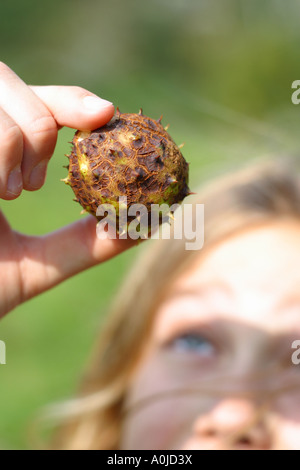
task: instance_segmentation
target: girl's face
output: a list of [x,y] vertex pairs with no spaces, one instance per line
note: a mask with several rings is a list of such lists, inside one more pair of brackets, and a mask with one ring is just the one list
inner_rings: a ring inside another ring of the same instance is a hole
[[128,394],[127,405],[129,411],[124,422],[121,449],[300,449],[300,367],[295,359],[300,358],[292,344],[295,340],[300,340],[300,223],[291,221],[268,225],[235,235],[197,258],[192,268],[177,279],[158,312],[148,347],[137,371]]

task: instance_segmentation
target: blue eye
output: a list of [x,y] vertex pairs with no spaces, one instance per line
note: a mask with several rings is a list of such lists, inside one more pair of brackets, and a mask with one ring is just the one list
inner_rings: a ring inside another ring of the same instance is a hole
[[175,349],[179,351],[195,353],[200,354],[203,356],[211,356],[215,353],[215,349],[213,345],[210,341],[199,334],[195,333],[187,333],[176,338],[171,342],[171,346],[175,348]]

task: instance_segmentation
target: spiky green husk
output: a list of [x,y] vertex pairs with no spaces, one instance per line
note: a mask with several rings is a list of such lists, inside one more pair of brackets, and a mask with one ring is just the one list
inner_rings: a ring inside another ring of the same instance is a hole
[[190,192],[188,185],[188,165],[181,153],[178,146],[174,143],[167,131],[161,124],[160,120],[156,121],[142,114],[121,114],[118,110],[113,119],[106,125],[91,132],[77,131],[72,141],[73,145],[72,151],[69,157],[69,176],[63,181],[71,186],[78,201],[86,211],[96,216],[98,206],[102,204],[111,204],[115,207],[117,216],[119,215],[119,197],[127,196],[127,208],[134,204],[142,204],[146,206],[150,215],[151,204],[165,204],[169,206],[181,202]]

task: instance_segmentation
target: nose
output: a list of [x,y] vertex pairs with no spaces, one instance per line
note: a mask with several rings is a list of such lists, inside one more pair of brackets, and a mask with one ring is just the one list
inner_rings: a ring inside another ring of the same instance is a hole
[[208,413],[197,418],[193,427],[193,445],[200,449],[237,450],[266,450],[270,449],[271,443],[271,438],[263,413],[257,405],[249,400],[236,398],[230,399],[229,398],[221,401]]

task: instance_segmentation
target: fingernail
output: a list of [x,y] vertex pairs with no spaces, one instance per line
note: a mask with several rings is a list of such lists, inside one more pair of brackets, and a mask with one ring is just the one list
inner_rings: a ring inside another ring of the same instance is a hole
[[108,101],[95,96],[85,96],[83,100],[84,105],[88,110],[93,111],[98,111],[102,109],[113,105],[112,103]]
[[6,191],[8,196],[10,195],[15,196],[19,195],[23,189],[23,185],[22,174],[20,166],[19,166],[10,172],[7,182],[7,186]]
[[49,160],[43,160],[35,167],[33,169],[30,175],[29,181],[29,185],[34,189],[39,189],[44,183],[46,177],[46,173],[47,167]]

